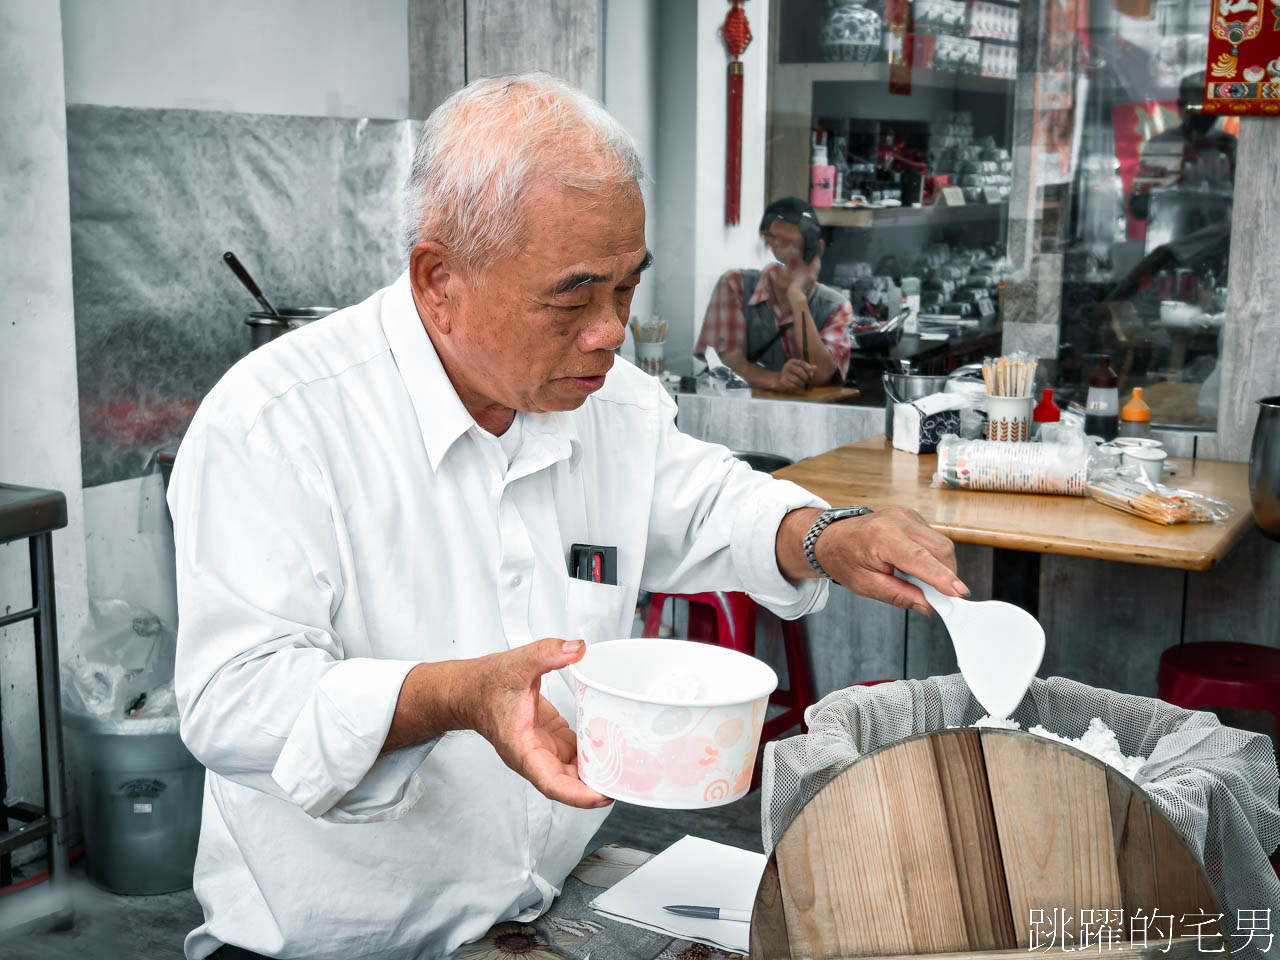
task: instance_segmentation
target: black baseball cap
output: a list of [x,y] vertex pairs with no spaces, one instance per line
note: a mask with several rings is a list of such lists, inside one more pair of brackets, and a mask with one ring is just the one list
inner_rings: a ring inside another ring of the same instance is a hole
[[765,232],[776,219],[795,225],[800,229],[804,242],[803,257],[806,263],[811,262],[818,251],[821,238],[821,227],[813,207],[801,198],[792,196],[775,200],[766,207],[759,228],[761,233]]

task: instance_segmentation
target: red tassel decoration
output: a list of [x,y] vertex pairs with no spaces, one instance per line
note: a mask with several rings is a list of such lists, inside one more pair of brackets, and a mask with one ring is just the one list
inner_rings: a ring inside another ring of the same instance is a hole
[[743,66],[741,61],[735,60],[728,63],[727,92],[726,186],[725,201],[725,225],[736,225],[740,220],[742,113],[743,85]]
[[731,8],[719,30],[732,59],[728,65],[727,88],[726,165],[725,225],[735,225],[740,222],[743,79],[743,66],[739,58],[752,40],[749,22],[740,4],[745,0],[730,0]]

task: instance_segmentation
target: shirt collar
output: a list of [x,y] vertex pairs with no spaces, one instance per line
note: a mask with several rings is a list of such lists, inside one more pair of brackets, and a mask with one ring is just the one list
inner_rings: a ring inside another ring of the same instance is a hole
[[774,263],[770,263],[761,270],[756,286],[747,302],[751,307],[765,301],[775,307],[772,288],[772,276],[774,272],[781,265]]
[[381,308],[382,326],[393,356],[416,413],[429,461],[434,472],[455,441],[476,423],[463,405],[445,371],[421,320],[412,296],[407,270],[388,289]]
[[[433,471],[437,470],[445,455],[459,438],[473,428],[481,429],[460,400],[423,325],[412,294],[406,270],[388,289],[381,310],[381,323],[394,359],[416,413],[428,458]],[[568,458],[574,468],[581,458],[582,449],[575,423],[567,413],[554,412],[546,414],[527,414],[523,421],[524,439],[518,461],[530,459],[530,468]],[[531,448],[532,457],[526,458],[526,448]],[[537,447],[546,452],[538,456]]]

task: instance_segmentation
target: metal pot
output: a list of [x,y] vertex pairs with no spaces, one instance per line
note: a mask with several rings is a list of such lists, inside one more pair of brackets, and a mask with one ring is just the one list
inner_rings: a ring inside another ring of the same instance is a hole
[[1260,407],[1254,431],[1249,468],[1249,477],[1255,521],[1260,530],[1271,539],[1280,541],[1280,395],[1257,400]]
[[314,306],[310,307],[278,307],[276,315],[261,310],[247,315],[244,322],[250,328],[251,342],[251,349],[256,349],[294,329],[335,312],[338,308],[332,307]]
[[885,373],[882,378],[885,396],[885,434],[891,441],[893,436],[893,412],[895,403],[916,400],[936,393],[943,392],[949,379],[948,375],[926,375]]

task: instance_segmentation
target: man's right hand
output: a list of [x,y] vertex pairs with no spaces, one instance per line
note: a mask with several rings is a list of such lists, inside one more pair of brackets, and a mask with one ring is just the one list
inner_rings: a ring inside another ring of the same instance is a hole
[[613,802],[580,782],[577,770],[577,733],[540,692],[541,676],[580,660],[585,652],[584,642],[548,638],[510,650],[476,659],[467,673],[467,690],[457,691],[457,728],[475,730],[493,745],[503,762],[549,798],[579,808],[600,808]]
[[789,358],[776,375],[776,384],[772,389],[782,392],[795,393],[801,393],[808,389],[812,381],[816,368],[814,364],[808,363],[798,358]]

